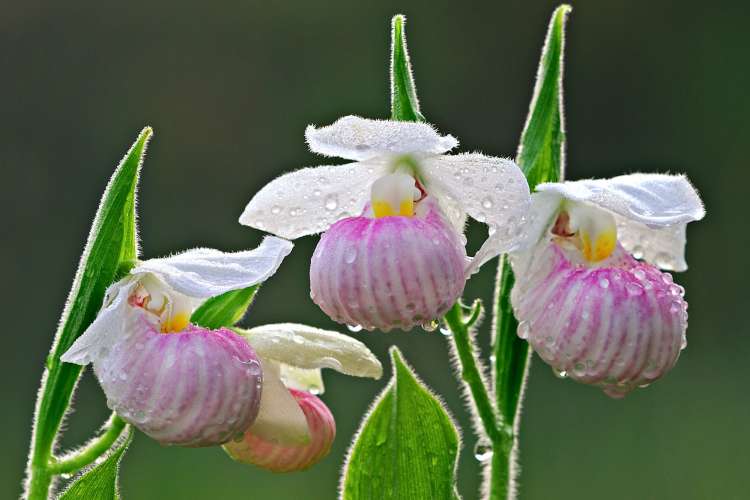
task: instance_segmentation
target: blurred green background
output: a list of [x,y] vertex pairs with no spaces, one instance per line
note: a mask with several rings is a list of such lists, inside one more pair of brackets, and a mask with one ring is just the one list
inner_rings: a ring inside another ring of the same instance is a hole
[[[389,18],[400,11],[409,17],[408,37],[424,114],[442,131],[461,138],[462,150],[512,156],[523,124],[543,36],[554,1],[455,2],[446,0],[354,3],[349,1],[121,2],[116,6],[91,1],[47,2],[3,2],[0,18],[0,164],[3,176],[3,301],[2,394],[3,449],[0,453],[0,498],[19,496],[35,395],[45,356],[101,192],[114,166],[146,123],[156,131],[142,175],[139,206],[143,255],[150,257],[197,245],[238,250],[256,245],[262,235],[235,222],[252,193],[281,172],[326,161],[307,152],[302,133],[307,123],[328,124],[344,113],[386,118],[388,111]],[[686,172],[703,194],[709,217],[689,227],[688,271],[677,278],[687,289],[690,305],[689,345],[674,371],[663,380],[620,401],[611,401],[595,389],[556,379],[546,365],[534,360],[522,426],[521,499],[747,499],[750,436],[747,359],[750,355],[747,288],[750,73],[748,62],[750,9],[744,1],[576,1],[569,25],[565,77],[570,179],[643,171]],[[220,449],[163,448],[139,434],[123,462],[122,491],[126,499],[217,498],[334,499],[344,452],[364,410],[387,381],[358,380],[328,372],[325,400],[336,415],[339,435],[331,455],[311,471],[293,475],[276,475],[231,462]],[[426,382],[443,396],[465,433],[458,483],[465,498],[476,498],[478,465],[473,456],[474,439],[452,372],[443,335],[418,332],[357,334],[385,361],[387,346],[396,343]],[[246,324],[292,321],[336,328],[309,299],[307,265],[317,238],[299,240],[294,253],[262,291]],[[108,415],[100,389],[89,372],[81,383],[63,443],[71,446],[87,438]],[[489,297],[494,277],[494,261],[469,283],[465,297]],[[484,327],[479,338],[486,350],[488,330]]]

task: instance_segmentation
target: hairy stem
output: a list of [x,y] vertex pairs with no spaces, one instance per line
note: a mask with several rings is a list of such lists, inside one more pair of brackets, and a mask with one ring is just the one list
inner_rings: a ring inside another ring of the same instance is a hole
[[126,426],[126,422],[114,413],[113,413],[106,425],[103,433],[99,436],[93,439],[85,446],[71,455],[56,461],[52,461],[49,467],[50,471],[55,474],[62,474],[75,472],[92,463],[98,458],[108,451],[112,445],[119,437]]

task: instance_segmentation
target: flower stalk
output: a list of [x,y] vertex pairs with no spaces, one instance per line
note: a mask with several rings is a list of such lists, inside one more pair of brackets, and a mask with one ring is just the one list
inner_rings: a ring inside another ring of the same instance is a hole
[[49,471],[54,474],[71,474],[91,464],[98,458],[108,451],[122,433],[126,426],[126,422],[114,413],[113,413],[104,427],[104,432],[79,450],[67,456],[60,459],[53,459],[49,465]]

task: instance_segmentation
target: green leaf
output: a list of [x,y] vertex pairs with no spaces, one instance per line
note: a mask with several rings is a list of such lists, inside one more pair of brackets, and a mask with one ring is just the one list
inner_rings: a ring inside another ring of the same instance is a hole
[[368,417],[364,420],[349,455],[342,480],[342,498],[346,500],[386,500],[390,499],[431,500],[453,499],[457,497],[455,490],[457,459],[460,438],[455,425],[440,400],[425,387],[406,363],[395,346],[390,351],[394,373],[387,387],[376,400]]
[[391,119],[401,121],[414,121],[421,122],[425,121],[425,117],[421,114],[406,43],[405,28],[406,18],[400,14],[393,17],[392,22],[392,41],[391,64]]
[[82,368],[78,365],[60,362],[60,357],[94,320],[102,304],[106,288],[126,273],[137,258],[137,235],[135,210],[137,185],[141,166],[148,142],[152,134],[152,128],[146,127],[117,167],[105,190],[91,228],[67,302],[48,358],[35,413],[32,448],[29,464],[29,497],[45,497],[50,482],[47,464],[51,456],[53,444]]
[[103,461],[85,472],[78,478],[59,496],[58,500],[116,500],[120,498],[118,487],[118,471],[122,456],[132,441],[133,433],[132,429],[128,428],[127,436],[119,446]]
[[[518,152],[517,161],[524,172],[532,190],[538,183],[562,180],[564,168],[564,151],[565,143],[562,86],[565,24],[572,7],[563,4],[554,11],[549,26],[537,74],[537,80],[528,115]],[[529,344],[516,335],[518,324],[513,314],[509,296],[515,279],[508,261],[504,256],[499,265],[494,304],[494,348],[495,362],[494,367],[496,400],[504,421],[513,425],[518,411],[529,362]]]
[[214,329],[232,326],[241,320],[245,313],[252,303],[260,284],[243,289],[227,292],[219,296],[210,298],[194,311],[191,317],[191,322],[206,328]]
[[563,106],[563,60],[565,39],[564,32],[567,17],[571,10],[570,6],[562,5],[554,11],[549,26],[537,74],[537,79],[526,123],[521,138],[516,160],[524,172],[532,191],[538,183],[562,181],[564,173],[564,162],[565,136]]

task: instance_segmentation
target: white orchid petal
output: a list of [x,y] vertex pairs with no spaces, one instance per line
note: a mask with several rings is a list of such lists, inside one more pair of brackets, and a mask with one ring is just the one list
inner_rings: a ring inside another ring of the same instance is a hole
[[705,210],[697,192],[684,176],[660,174],[630,174],[607,179],[594,179],[560,183],[542,184],[536,187],[544,196],[555,196],[591,204],[613,213],[617,224],[618,239],[625,249],[637,257],[664,269],[681,271],[688,268],[684,257],[686,224],[701,219],[705,216]]
[[272,233],[285,238],[293,239],[303,236],[322,232],[335,222],[343,218],[360,215],[370,196],[370,188],[373,182],[388,172],[388,164],[381,162],[364,162],[333,166],[323,166],[306,168],[280,176],[263,187],[249,202],[239,220],[241,224]]
[[300,368],[284,364],[280,364],[280,376],[285,386],[289,388],[312,393],[316,395],[322,394],[325,388],[320,368],[310,369]]
[[360,161],[387,155],[415,153],[413,154],[442,154],[458,146],[458,141],[450,135],[442,136],[430,125],[425,123],[367,119],[356,116],[345,116],[328,126],[317,128],[311,125],[305,130],[305,136],[311,150],[322,155]]
[[105,295],[104,304],[95,319],[83,333],[61,357],[62,362],[86,365],[97,359],[98,355],[106,355],[109,349],[121,336],[126,335],[129,326],[137,313],[128,305],[128,298],[138,284],[137,280],[132,277],[127,277],[110,286],[107,290]]
[[[425,180],[427,191],[436,195],[443,205],[457,204],[471,217],[488,225],[490,229],[490,235],[479,250],[467,272],[473,273],[485,262],[498,254],[510,251],[517,246],[524,236],[524,226],[530,206],[530,197],[528,185],[523,174],[516,164],[511,160],[485,156],[480,154],[461,154],[456,155],[427,158],[422,161],[424,165],[423,173]],[[456,216],[450,216],[452,221],[457,220]]]
[[656,228],[686,223],[702,219],[705,215],[704,207],[696,190],[683,175],[650,174],[630,174],[607,179],[592,179],[559,183],[545,183],[537,186],[537,191],[544,192],[552,191],[567,199],[591,203],[628,219]]
[[305,415],[299,405],[280,379],[279,367],[277,363],[262,356],[258,353],[263,369],[263,383],[259,413],[256,419],[248,430],[253,434],[264,439],[275,443],[293,445],[307,444],[310,439],[309,429]]
[[379,379],[382,375],[382,365],[371,351],[362,343],[349,336],[300,324],[286,323],[264,325],[240,332],[261,357],[303,369],[330,368],[348,375]]
[[217,296],[229,291],[245,288],[264,281],[274,274],[283,260],[291,251],[293,244],[286,240],[274,237],[266,237],[258,248],[248,251],[227,253],[212,249],[198,248],[168,257],[143,261],[130,271],[132,275],[145,274],[154,274],[166,283],[173,290],[189,297],[206,298]]
[[655,265],[661,269],[675,271],[684,271],[688,268],[685,258],[686,232],[686,224],[683,223],[661,228],[653,228],[639,222],[614,214],[617,225],[618,240],[627,251],[638,258]]

